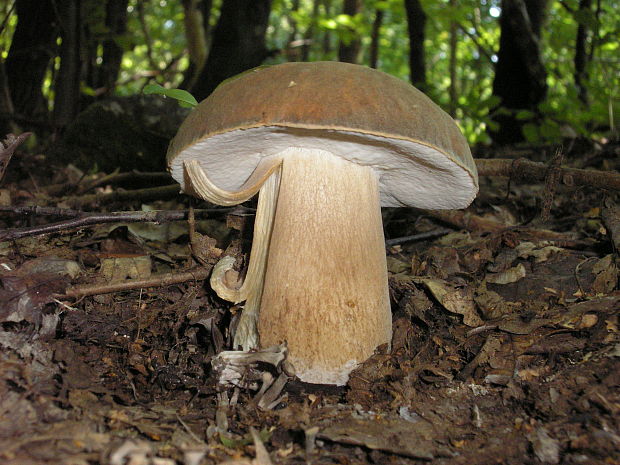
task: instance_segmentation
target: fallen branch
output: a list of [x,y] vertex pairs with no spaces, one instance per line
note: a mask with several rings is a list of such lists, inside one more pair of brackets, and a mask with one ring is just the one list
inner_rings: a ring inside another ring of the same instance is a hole
[[[40,207],[0,207],[0,211],[24,214],[32,213],[40,215],[44,214],[74,218],[69,220],[38,226],[0,230],[0,241],[13,240],[25,237],[59,232],[97,224],[118,223],[152,222],[157,224],[188,220],[189,211],[185,210],[120,212],[102,213],[90,213],[77,210]],[[207,218],[213,214],[227,213],[236,209],[232,208],[219,208],[194,210],[195,217],[202,219]]]
[[185,272],[178,272],[156,275],[148,279],[136,280],[129,280],[112,283],[75,286],[67,289],[64,295],[58,296],[61,298],[75,298],[87,296],[105,294],[123,291],[157,287],[162,287],[192,281],[203,281],[208,278],[211,271],[211,267],[197,267]]
[[575,248],[592,246],[592,242],[584,239],[578,239],[575,233],[563,233],[545,229],[541,229],[525,226],[511,226],[479,216],[467,210],[417,210],[421,215],[425,215],[433,218],[456,229],[460,229],[478,233],[489,233],[496,234],[504,232],[511,231],[518,233],[521,238],[532,241],[550,241],[560,247]]
[[[476,159],[475,162],[480,176],[498,176],[509,177],[514,180],[521,180],[534,183],[546,180],[546,178],[549,167],[543,163],[535,162],[522,158],[517,159]],[[563,167],[559,169],[559,176],[561,183],[567,186],[589,186],[598,188],[620,190],[620,173],[605,171],[588,170]]]

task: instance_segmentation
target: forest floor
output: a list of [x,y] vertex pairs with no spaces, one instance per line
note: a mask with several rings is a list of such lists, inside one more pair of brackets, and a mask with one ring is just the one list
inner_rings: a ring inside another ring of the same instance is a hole
[[[237,387],[228,385],[210,361],[229,344],[239,309],[217,298],[204,279],[219,255],[247,249],[252,209],[212,208],[165,188],[139,197],[127,189],[154,184],[149,176],[83,176],[73,168],[45,171],[44,156],[17,151],[0,188],[0,379],[0,463],[7,465],[64,465],[335,464],[620,464],[620,292],[618,288],[620,213],[618,191],[558,183],[524,184],[501,178],[481,178],[480,196],[467,211],[463,229],[448,218],[409,209],[384,210],[394,334],[390,352],[377,354],[357,369],[346,387],[313,386],[284,378],[287,384],[262,393],[256,390],[282,376],[277,367],[255,362]],[[80,223],[68,224],[42,235],[31,229],[59,221],[77,221],[83,211],[186,210],[192,201],[196,208],[196,243],[202,244],[202,267],[190,255],[188,221]],[[620,145],[586,143],[572,148],[563,163],[576,167],[611,171],[620,169]],[[554,153],[545,147],[522,151],[522,155],[541,162]],[[498,224],[491,232],[480,224]]]

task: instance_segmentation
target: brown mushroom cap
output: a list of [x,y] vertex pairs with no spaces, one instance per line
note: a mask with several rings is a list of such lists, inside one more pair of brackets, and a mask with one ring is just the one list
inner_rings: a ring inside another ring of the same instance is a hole
[[361,66],[337,62],[315,62],[311,63],[290,63],[255,69],[224,82],[188,116],[170,145],[167,160],[172,175],[184,188],[183,161],[197,159],[214,184],[224,189],[235,190],[248,178],[261,159],[276,155],[291,147],[326,150],[345,159],[373,167],[378,175],[382,206],[412,206],[433,209],[466,207],[472,201],[478,190],[477,171],[467,142],[451,117],[422,93],[404,81],[379,71]]

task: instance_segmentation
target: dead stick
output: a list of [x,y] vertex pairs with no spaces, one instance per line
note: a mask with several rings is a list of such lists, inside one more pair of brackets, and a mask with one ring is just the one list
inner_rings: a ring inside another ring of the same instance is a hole
[[[43,225],[31,227],[0,230],[0,241],[13,240],[25,237],[54,233],[99,224],[120,223],[152,222],[157,224],[188,220],[188,211],[183,210],[157,211],[115,212],[101,214],[82,212],[77,210],[37,207],[0,207],[0,211],[17,211],[23,214],[25,210],[31,210],[39,214],[46,212],[51,215],[60,216],[72,216],[74,219]],[[235,207],[229,208],[220,208],[195,210],[195,216],[201,219],[207,218],[211,215],[233,211]]]
[[513,231],[519,234],[523,238],[529,240],[539,240],[554,241],[558,246],[565,247],[587,247],[592,245],[591,241],[578,239],[574,233],[563,233],[545,229],[540,229],[524,226],[511,226],[476,215],[468,211],[452,210],[415,210],[422,215],[430,216],[443,223],[451,226],[457,229],[463,229],[471,232],[486,233],[501,233],[507,231]]
[[185,272],[175,273],[160,274],[147,279],[137,280],[129,280],[113,283],[75,286],[67,289],[61,298],[73,298],[132,290],[145,288],[162,287],[192,281],[204,281],[209,275],[211,271],[211,267],[198,267]]
[[[517,159],[476,159],[476,165],[480,176],[499,176],[510,177],[516,180],[522,180],[530,182],[535,182],[544,181],[548,171],[548,166],[542,163],[532,161],[522,158]],[[620,173],[605,171],[587,170],[561,167],[559,176],[562,183],[567,186],[590,186],[598,188],[620,190]]]
[[463,229],[471,231],[477,231],[493,233],[500,232],[509,228],[509,226],[499,222],[481,217],[468,211],[454,210],[416,210],[421,214],[430,216],[442,222],[450,225],[459,229]]

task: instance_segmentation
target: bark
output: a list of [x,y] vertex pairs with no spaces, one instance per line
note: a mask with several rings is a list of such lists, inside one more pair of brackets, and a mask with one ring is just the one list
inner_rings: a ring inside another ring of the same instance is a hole
[[370,52],[370,62],[369,64],[371,68],[377,68],[378,62],[379,49],[380,31],[384,16],[384,11],[381,9],[377,9],[375,14],[375,18],[372,27],[371,39]]
[[47,113],[47,105],[41,90],[44,78],[51,58],[56,56],[56,41],[58,21],[53,6],[52,0],[16,0],[16,11],[18,20],[6,61],[6,78],[14,110],[19,116],[28,118],[40,116]]
[[410,78],[413,85],[424,91],[427,87],[425,65],[425,53],[424,49],[425,31],[426,15],[419,0],[405,0],[405,4],[408,26],[410,47],[409,54]]
[[204,68],[201,72],[198,80],[192,89],[192,93],[199,100],[206,98],[220,82],[239,73],[260,65],[269,54],[265,44],[265,37],[271,6],[271,0],[223,0],[220,16],[214,31],[212,46]]
[[81,11],[79,0],[65,0],[56,4],[62,24],[61,30],[60,63],[60,68],[55,80],[54,115],[54,125],[62,127],[69,123],[77,114],[79,110],[80,81],[81,63],[80,57]]
[[[345,41],[341,40],[338,52],[338,58],[340,62],[357,63],[360,51],[361,42],[356,31],[350,31],[353,35],[353,39],[349,41]],[[359,0],[344,0],[343,9],[343,14],[350,16],[355,16],[359,11]]]
[[501,109],[494,118],[498,128],[490,133],[495,143],[504,144],[518,143],[524,140],[522,129],[524,122],[516,118],[516,113],[520,110],[528,110],[538,114],[537,106],[545,99],[547,93],[546,70],[542,59],[540,43],[540,31],[544,20],[547,4],[546,0],[502,0],[502,12],[500,18],[500,45],[493,86],[493,94],[501,99]]
[[189,89],[194,86],[197,79],[205,64],[208,53],[207,38],[210,33],[209,19],[212,5],[212,0],[183,0],[185,34],[187,42],[187,46],[189,57],[189,66],[185,73],[183,82],[179,87],[185,89]]

